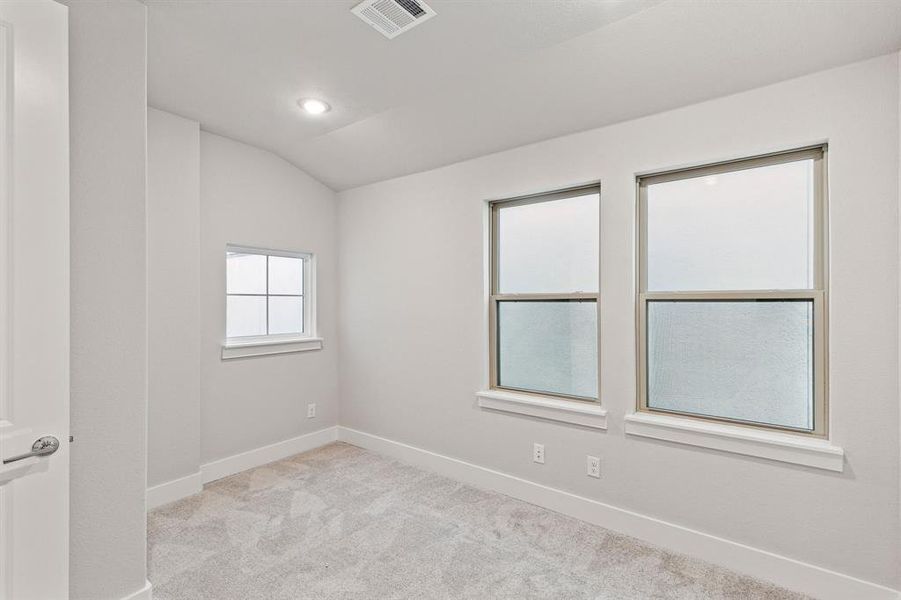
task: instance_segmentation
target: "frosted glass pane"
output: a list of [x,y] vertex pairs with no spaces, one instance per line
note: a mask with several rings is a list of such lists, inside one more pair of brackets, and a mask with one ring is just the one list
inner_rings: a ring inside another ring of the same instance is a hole
[[298,258],[292,258],[273,256],[269,256],[269,294],[276,294],[303,295],[303,260]]
[[503,301],[498,303],[498,385],[505,387],[593,398],[597,398],[597,306],[595,302],[555,301]]
[[266,335],[266,296],[227,296],[227,338],[259,335]]
[[648,334],[648,407],[809,430],[813,429],[813,301],[649,301],[647,308]]
[[803,160],[788,163],[650,185],[647,190],[647,273],[649,290],[719,290],[808,289],[813,287],[813,160]]
[[499,293],[586,292],[598,291],[599,223],[599,194],[591,194],[558,200],[498,208],[498,288]]
[[227,293],[234,294],[266,294],[266,256],[262,255],[227,252]]
[[300,297],[269,297],[269,334],[298,333],[303,332],[303,299]]

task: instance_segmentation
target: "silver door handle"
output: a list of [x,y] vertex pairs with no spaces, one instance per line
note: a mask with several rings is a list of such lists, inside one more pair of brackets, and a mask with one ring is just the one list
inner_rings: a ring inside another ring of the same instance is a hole
[[44,436],[35,441],[30,452],[7,459],[3,459],[3,464],[7,464],[35,456],[35,457],[51,455],[57,451],[59,447],[59,440],[53,436]]

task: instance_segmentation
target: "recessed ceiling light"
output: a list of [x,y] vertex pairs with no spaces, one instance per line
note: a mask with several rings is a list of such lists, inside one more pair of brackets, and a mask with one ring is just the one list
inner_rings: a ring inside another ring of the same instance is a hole
[[321,100],[312,98],[303,98],[298,101],[298,105],[307,113],[313,115],[319,115],[327,112],[332,109],[329,104]]

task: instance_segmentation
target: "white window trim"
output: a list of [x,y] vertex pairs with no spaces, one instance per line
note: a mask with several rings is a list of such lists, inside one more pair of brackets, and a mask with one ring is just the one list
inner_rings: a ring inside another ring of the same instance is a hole
[[838,472],[842,472],[844,465],[844,449],[825,439],[715,422],[642,412],[626,415],[624,425],[626,434],[751,456]]
[[525,415],[553,421],[569,423],[591,428],[607,430],[607,411],[599,403],[569,400],[530,393],[520,393],[496,389],[477,391],[478,404],[481,408],[510,413]]
[[281,334],[224,338],[222,343],[221,356],[222,360],[317,350],[322,349],[323,339],[318,336],[316,305],[316,257],[314,253],[277,250],[231,244],[226,244],[226,252],[239,252],[304,259],[304,285],[303,294],[304,316],[304,334]]
[[290,336],[286,337],[272,336],[254,336],[245,338],[234,338],[223,343],[221,355],[223,359],[228,359],[257,356],[298,352],[322,349],[323,339],[318,337],[309,337]]

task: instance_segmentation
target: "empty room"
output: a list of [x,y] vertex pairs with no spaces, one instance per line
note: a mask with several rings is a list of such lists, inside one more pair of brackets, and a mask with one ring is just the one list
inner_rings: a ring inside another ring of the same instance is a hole
[[901,600],[901,0],[0,0],[0,600]]

